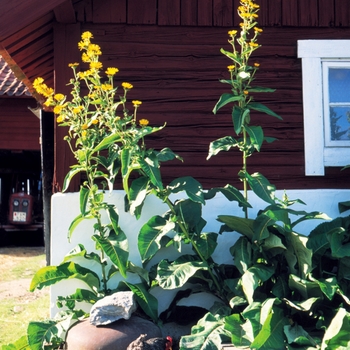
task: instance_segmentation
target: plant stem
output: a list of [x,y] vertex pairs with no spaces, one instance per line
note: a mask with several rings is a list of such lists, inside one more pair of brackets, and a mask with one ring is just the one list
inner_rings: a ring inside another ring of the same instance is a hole
[[[247,154],[246,147],[245,147],[247,143],[247,134],[245,128],[243,128],[243,142],[244,146],[242,163],[243,167],[242,168],[244,176],[243,180],[244,196],[245,200],[248,201],[248,200],[247,180],[245,176],[247,168]],[[244,207],[245,218],[248,218],[248,208],[246,207]]]

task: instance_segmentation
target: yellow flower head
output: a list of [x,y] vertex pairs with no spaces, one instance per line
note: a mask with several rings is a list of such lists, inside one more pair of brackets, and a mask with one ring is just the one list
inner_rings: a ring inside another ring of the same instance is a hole
[[82,61],[86,63],[87,63],[91,62],[91,58],[85,51],[82,55]]
[[89,51],[94,54],[97,55],[101,55],[102,53],[99,45],[95,44],[89,44],[88,47],[88,51]]
[[61,105],[57,105],[56,107],[55,105],[53,112],[56,114],[60,114],[62,110],[62,109],[65,107]]
[[100,62],[90,62],[90,66],[89,64],[90,69],[101,69],[102,67],[102,63]]
[[82,138],[84,138],[85,139],[87,135],[87,131],[85,130],[83,130],[82,133]]
[[108,67],[106,71],[105,70],[106,75],[108,75],[112,76],[119,72],[119,69],[114,67]]
[[80,65],[78,64],[80,63],[75,63],[77,62],[73,63],[69,63],[68,66],[72,68],[74,68]]
[[253,48],[260,46],[256,43],[254,42],[249,42],[249,46]]
[[56,120],[57,123],[60,123],[64,121],[65,117],[64,115],[61,115],[57,117]]
[[113,89],[113,86],[110,84],[102,84],[101,87],[101,89],[105,91],[109,91]]
[[249,93],[249,91],[245,90],[242,92],[246,95],[250,94]]
[[95,118],[91,120],[91,124],[95,125],[98,124],[99,120],[96,118]]
[[254,63],[255,68],[256,67],[259,67],[261,65],[258,63]]
[[133,88],[133,85],[127,82],[123,82],[122,85],[123,88],[129,90]]
[[78,107],[74,107],[72,111],[74,114],[79,114],[84,108],[81,106],[76,106]]
[[88,125],[87,124],[83,124],[81,128],[83,129],[81,130],[85,130],[88,129]]
[[254,31],[259,33],[263,32],[263,29],[256,27],[254,27]]
[[142,103],[142,101],[137,100],[133,100],[132,102],[134,107],[136,108],[140,106]]
[[141,127],[146,126],[150,123],[149,122],[147,119],[141,119],[139,122],[140,126],[143,126]]
[[81,38],[84,40],[88,39],[89,41],[89,39],[93,38],[93,34],[91,32],[87,31],[83,33],[82,32]]
[[59,102],[63,100],[65,97],[63,94],[58,93],[54,95],[54,99]]
[[229,33],[228,34],[231,36],[235,36],[237,34],[237,30],[231,30],[227,32]]
[[234,70],[235,69],[235,65],[231,65],[227,66],[227,67],[230,72]]

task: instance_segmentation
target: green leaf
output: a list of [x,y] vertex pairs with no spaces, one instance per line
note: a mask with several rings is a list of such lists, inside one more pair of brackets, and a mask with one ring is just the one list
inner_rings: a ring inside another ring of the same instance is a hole
[[163,162],[172,160],[176,158],[177,159],[182,161],[182,158],[178,155],[173,152],[170,148],[163,148],[160,152],[156,153],[157,157],[159,162]]
[[148,317],[149,316],[156,324],[158,320],[158,300],[153,295],[148,292],[147,288],[145,288],[143,284],[139,283],[140,284],[132,284],[125,281],[124,282],[130,289],[134,294],[138,304],[142,309]]
[[270,231],[269,233],[268,227],[273,225],[276,222],[268,216],[263,213],[263,214],[258,215],[254,222],[254,234],[252,240],[257,242],[260,243],[265,239],[267,239],[270,235]]
[[277,90],[275,89],[269,88],[257,86],[253,87],[251,87],[249,88],[249,92],[274,92]]
[[216,140],[210,143],[208,157],[207,155],[207,160],[216,155],[221,151],[228,151],[231,147],[235,147],[238,143],[237,142],[233,137],[229,136],[224,137]]
[[251,348],[262,350],[280,350],[285,348],[285,345],[284,327],[288,322],[283,315],[283,310],[276,307],[271,310],[271,311],[262,326],[261,330],[252,343]]
[[121,229],[120,228],[118,225],[119,219],[119,215],[118,215],[116,207],[113,205],[108,205],[107,209],[106,209],[108,217],[112,226],[114,231],[117,232]]
[[85,187],[81,186],[80,189],[80,212],[82,216],[85,216],[87,214],[86,209],[87,204],[88,202],[90,191]]
[[15,341],[14,343],[6,345],[2,345],[1,350],[31,350],[31,349],[28,343],[28,339],[27,336],[22,336],[22,337]]
[[214,315],[208,312],[203,318],[198,321],[197,325],[193,326],[192,329],[191,335],[181,337],[180,342],[180,349],[197,350],[217,350],[222,348],[222,343],[229,341],[229,337],[230,333],[226,330],[224,326],[225,318],[218,314]]
[[252,340],[250,335],[244,327],[243,322],[240,315],[238,314],[233,314],[231,315],[226,317],[225,320],[225,329],[229,331],[231,336],[231,343],[233,344],[237,347],[249,347],[249,344],[250,346]]
[[216,233],[210,232],[212,233],[203,233],[198,236],[196,235],[194,238],[194,242],[204,259],[209,259],[215,250],[217,246],[217,238],[218,234]]
[[267,281],[273,274],[275,270],[275,267],[272,267],[261,264],[256,264],[256,265],[249,267],[247,271],[246,270],[242,276],[242,285],[244,293],[249,303],[253,303],[253,296],[255,291],[259,285],[263,282]]
[[332,278],[325,279],[321,279],[317,280],[318,283],[324,295],[330,300],[332,300],[334,296],[337,292],[339,290],[339,286],[337,282],[337,278],[335,277],[330,277]]
[[141,257],[142,261],[149,259],[157,253],[160,248],[160,239],[175,227],[175,224],[172,222],[167,221],[167,220],[160,216],[153,216],[148,222],[144,224],[140,231],[138,239],[138,247]]
[[160,287],[164,289],[173,289],[181,287],[187,282],[189,278],[193,276],[197,271],[203,270],[207,270],[208,266],[206,262],[198,261],[190,261],[182,263],[177,263],[175,260],[173,263],[169,263],[167,260],[163,260],[158,264],[157,275],[156,279],[159,283]]
[[235,105],[232,111],[232,119],[235,132],[238,136],[240,134],[242,130],[242,126],[244,125],[244,121],[245,117],[249,111],[249,109],[243,110],[238,106]]
[[141,215],[141,210],[143,206],[145,199],[146,199],[149,186],[149,180],[147,177],[141,176],[133,181],[130,188],[129,195],[130,212],[131,214],[136,216],[137,219],[139,219]]
[[140,159],[139,161],[141,168],[145,173],[148,177],[153,185],[157,187],[159,190],[163,190],[163,186],[162,182],[161,177],[158,160],[155,154],[153,153],[144,159]]
[[245,128],[247,132],[250,137],[251,144],[253,145],[255,149],[259,152],[261,147],[264,140],[264,136],[263,129],[259,126],[250,126],[246,125]]
[[201,216],[202,212],[202,207],[200,203],[193,201],[189,199],[179,200],[175,202],[174,209],[178,220],[179,220],[186,224],[189,230],[192,231],[198,232],[197,228],[203,221]]
[[89,212],[84,215],[80,214],[76,217],[73,220],[70,225],[68,229],[68,238],[69,242],[70,242],[73,232],[75,229],[83,220],[87,219],[91,219],[95,218],[91,215],[85,215],[90,213]]
[[68,189],[71,179],[77,174],[82,171],[83,171],[83,168],[79,167],[75,167],[69,171],[65,177],[63,184],[62,192],[64,192]]
[[234,216],[224,215],[219,215],[217,220],[220,222],[224,223],[233,230],[238,232],[244,235],[250,240],[252,240],[254,233],[254,220]]
[[118,134],[112,134],[104,138],[103,139],[92,151],[92,153],[97,153],[102,150],[107,148],[112,144],[113,144],[122,140],[120,135]]
[[270,184],[270,183],[263,175],[259,173],[255,173],[251,175],[246,172],[245,173],[244,175],[250,187],[256,195],[266,202],[271,204],[275,204],[275,191],[276,189],[274,185]]
[[339,308],[335,316],[332,320],[330,324],[327,328],[325,334],[323,338],[321,349],[330,350],[350,349],[350,340],[349,336],[350,328],[350,314],[343,308]]
[[302,326],[301,326],[297,324],[293,325],[288,325],[284,326],[284,332],[287,338],[288,344],[293,344],[297,346],[301,346],[305,347],[312,346],[317,347],[317,344],[309,334],[305,330]]
[[167,187],[171,192],[172,193],[177,193],[183,191],[185,191],[187,195],[192,201],[200,203],[205,204],[205,203],[202,186],[197,180],[192,177],[188,176],[184,177],[178,178],[172,181]]
[[260,103],[256,102],[251,102],[246,106],[251,109],[262,112],[269,115],[273,116],[281,120],[283,119],[281,117],[266,106]]
[[248,269],[248,268],[252,266],[252,253],[251,244],[246,237],[242,236],[235,243],[230,249],[230,252],[234,258],[235,264],[237,268],[240,272],[243,275]]
[[129,167],[131,159],[131,150],[128,148],[123,148],[121,152],[121,171],[123,178],[127,175],[129,174]]
[[330,243],[331,251],[333,257],[335,258],[339,258],[350,257],[350,243],[343,243],[348,241],[348,234],[344,228],[340,227],[328,233],[327,236]]
[[345,201],[343,202],[339,202],[338,205],[339,212],[342,213],[350,209],[350,201]]
[[236,96],[229,93],[223,93],[214,107],[212,112],[216,115],[217,111],[227,104],[231,102],[233,102],[241,100],[243,98],[240,96]]
[[314,297],[319,298],[317,297],[322,297],[322,293],[321,289],[319,285],[315,280],[315,282],[302,279],[292,274],[290,274],[288,283],[290,288],[294,291],[298,291],[303,298],[306,299],[312,298]]
[[67,262],[57,266],[47,266],[42,268],[37,271],[32,280],[30,286],[30,291],[34,291],[36,289],[42,289],[43,287],[50,286],[54,284],[63,280],[76,278],[86,283],[90,287],[94,287],[98,290],[100,286],[100,282],[99,278],[96,273],[73,262]]
[[126,279],[126,272],[128,261],[129,254],[128,249],[128,241],[126,236],[124,232],[119,228],[117,233],[111,230],[108,237],[101,237],[98,235],[93,235],[92,239],[98,243],[103,251],[109,258],[113,264],[117,266],[122,276]]
[[86,302],[90,304],[92,304],[96,303],[99,299],[95,293],[89,290],[83,289],[78,288],[74,293],[68,296],[58,296],[57,301],[61,303],[69,303],[73,305],[74,306],[69,309],[73,309],[75,307],[75,303],[78,302]]

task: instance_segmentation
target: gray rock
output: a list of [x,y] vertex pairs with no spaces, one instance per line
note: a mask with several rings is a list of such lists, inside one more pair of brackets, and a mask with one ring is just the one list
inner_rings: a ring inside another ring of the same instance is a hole
[[118,320],[123,319],[127,320],[131,317],[132,313],[136,310],[137,306],[135,302],[133,292],[117,292],[98,301],[94,304],[90,312],[90,323],[96,326],[109,324]]

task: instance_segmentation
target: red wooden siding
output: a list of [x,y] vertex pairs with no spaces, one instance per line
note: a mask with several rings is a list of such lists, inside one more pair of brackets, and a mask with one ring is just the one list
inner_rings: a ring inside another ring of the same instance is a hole
[[[229,182],[239,186],[237,174],[241,166],[241,157],[238,151],[223,152],[207,161],[209,143],[218,138],[232,133],[230,109],[225,107],[216,117],[211,111],[220,95],[227,90],[227,86],[217,81],[227,76],[227,65],[231,63],[220,52],[221,47],[229,48],[227,42],[227,28],[194,27],[190,29],[180,26],[169,27],[149,26],[105,25],[84,24],[81,31],[90,30],[102,49],[104,66],[117,66],[120,71],[117,76],[118,82],[127,81],[132,83],[135,87],[129,94],[130,99],[139,99],[143,101],[138,117],[149,119],[152,125],[161,125],[167,123],[166,128],[148,139],[148,146],[158,149],[168,146],[184,158],[184,164],[176,161],[163,165],[165,183],[176,177],[190,175],[199,179],[205,187],[224,185]],[[297,56],[297,40],[323,37],[325,39],[350,37],[350,32],[340,29],[305,29],[292,28],[266,28],[260,41],[263,46],[256,53],[254,59],[260,63],[261,67],[255,84],[278,89],[275,93],[256,95],[256,99],[265,104],[283,117],[283,121],[258,113],[252,115],[253,123],[264,125],[265,135],[279,138],[275,143],[263,145],[262,152],[248,159],[249,172],[259,171],[269,178],[279,188],[344,188],[348,186],[348,176],[338,168],[327,169],[325,177],[304,177],[304,150],[301,63]]]
[[[81,1],[75,0],[75,8],[77,12],[77,18],[79,22],[108,23],[149,24],[195,26],[228,26],[237,25],[240,21],[236,12],[240,0],[112,0],[89,0]],[[260,26],[281,26],[308,27],[326,27],[330,26],[345,27],[350,26],[350,7],[347,1],[341,0],[256,0],[261,7],[259,22]]]
[[31,98],[0,98],[0,149],[15,150],[40,150],[39,137],[40,139],[40,121],[28,108],[28,106],[32,107],[36,106],[35,100]]

